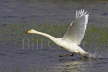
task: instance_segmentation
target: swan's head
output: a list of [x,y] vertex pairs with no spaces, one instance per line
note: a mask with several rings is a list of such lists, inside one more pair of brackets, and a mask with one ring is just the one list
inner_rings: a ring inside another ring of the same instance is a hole
[[33,29],[28,30],[26,33],[30,33],[28,34],[33,33],[38,33],[40,32]]

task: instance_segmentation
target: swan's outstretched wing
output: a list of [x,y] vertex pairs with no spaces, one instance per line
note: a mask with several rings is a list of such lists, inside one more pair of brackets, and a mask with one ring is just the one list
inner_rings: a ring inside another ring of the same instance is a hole
[[79,45],[83,38],[85,33],[86,28],[88,21],[88,17],[89,15],[86,11],[82,10],[78,10],[80,11],[76,11],[76,16],[75,21],[72,22],[68,28],[68,29],[63,38],[64,39],[69,40]]

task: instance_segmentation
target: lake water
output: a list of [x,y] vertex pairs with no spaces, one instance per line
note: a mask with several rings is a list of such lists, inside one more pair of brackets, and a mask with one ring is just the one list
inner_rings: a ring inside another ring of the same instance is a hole
[[[72,0],[74,1],[68,0],[0,0],[0,72],[107,72],[108,70],[108,19],[108,2],[106,1],[88,1],[82,0],[84,1],[76,0]],[[59,57],[59,55],[69,53],[58,46],[57,46],[52,42],[49,40],[39,36],[35,35],[33,35],[25,34],[25,31],[31,28],[34,28],[40,31],[42,31],[50,34],[57,37],[61,37],[64,33],[69,23],[74,19],[75,15],[75,11],[79,9],[85,9],[89,12],[90,16],[89,17],[89,21],[85,37],[81,44],[81,47],[88,51],[97,55],[97,60],[81,60],[77,55],[65,57]]]

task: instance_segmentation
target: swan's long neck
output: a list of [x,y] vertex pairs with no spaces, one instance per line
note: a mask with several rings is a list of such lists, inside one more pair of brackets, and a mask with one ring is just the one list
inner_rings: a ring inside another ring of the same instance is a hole
[[48,38],[52,40],[53,41],[57,40],[56,39],[56,38],[48,34],[42,32],[36,31],[38,30],[30,29],[32,30],[28,30],[27,33],[31,33],[40,35]]

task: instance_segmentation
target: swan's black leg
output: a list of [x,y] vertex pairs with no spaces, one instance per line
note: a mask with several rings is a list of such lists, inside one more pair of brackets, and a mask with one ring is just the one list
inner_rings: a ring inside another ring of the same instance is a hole
[[67,54],[59,55],[59,57],[69,56],[73,56],[75,54],[71,53],[73,54]]

